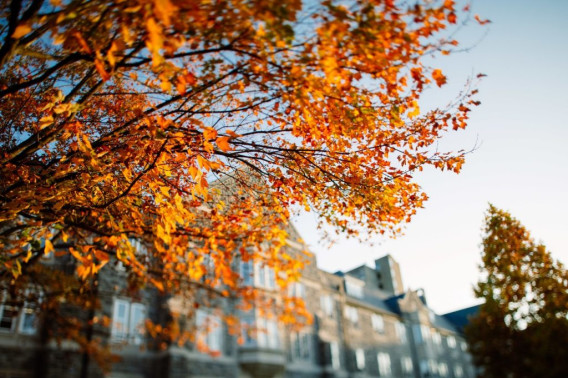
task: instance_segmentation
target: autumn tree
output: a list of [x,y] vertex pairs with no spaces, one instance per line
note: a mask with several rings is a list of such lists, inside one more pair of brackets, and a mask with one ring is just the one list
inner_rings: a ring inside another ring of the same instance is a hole
[[[297,278],[304,259],[286,253],[288,216],[295,208],[309,208],[345,234],[397,232],[400,222],[408,221],[427,198],[412,177],[414,172],[428,166],[458,172],[464,160],[464,151],[439,151],[436,144],[446,131],[464,129],[473,100],[468,89],[447,107],[421,112],[418,102],[426,88],[444,85],[446,79],[441,71],[424,63],[424,56],[448,55],[458,43],[443,32],[458,21],[454,1],[345,1],[258,0],[212,1],[181,0],[14,0],[2,2],[0,24],[0,274],[5,287],[16,296],[34,283],[42,287],[42,306],[55,312],[62,300],[82,307],[95,306],[97,301],[84,300],[101,268],[116,259],[130,272],[132,287],[153,287],[165,293],[184,293],[190,301],[195,291],[210,287],[215,296],[240,298],[247,304],[260,300],[254,289],[243,284],[236,261],[255,261],[273,268],[281,288]],[[42,256],[53,252],[70,263],[76,273],[64,277],[42,262]],[[289,299],[278,308],[282,321],[297,323],[300,304]],[[67,334],[87,350],[91,342],[74,331]],[[146,244],[146,253],[137,252],[132,243]],[[208,272],[205,259],[215,268]]]
[[527,230],[507,212],[490,205],[485,218],[482,259],[482,277],[475,290],[476,297],[485,299],[478,316],[473,318],[466,332],[476,364],[482,368],[482,377],[566,377],[568,373],[568,362],[566,358],[568,351],[568,273],[561,263],[554,260],[543,245],[534,241]]

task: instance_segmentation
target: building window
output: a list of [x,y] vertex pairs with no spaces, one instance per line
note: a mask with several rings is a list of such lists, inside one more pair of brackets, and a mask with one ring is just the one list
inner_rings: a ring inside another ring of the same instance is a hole
[[438,332],[434,331],[432,334],[432,339],[434,344],[438,346],[441,345],[441,336]]
[[254,316],[252,312],[247,312],[249,313],[245,313],[241,316],[242,332],[242,341],[244,346],[256,346],[256,342],[254,338],[256,334],[255,330],[256,330],[254,322]]
[[311,335],[308,333],[301,332],[297,332],[292,334],[292,355],[294,359],[309,359],[310,355],[311,341],[310,343]]
[[398,338],[402,344],[407,342],[406,328],[403,322],[397,322],[395,328]]
[[338,370],[340,367],[340,357],[339,346],[337,342],[331,342],[330,344],[331,358],[331,362],[333,369]]
[[254,278],[255,286],[260,287],[267,289],[273,289],[276,287],[274,270],[270,267],[258,262],[254,264],[255,273]]
[[241,261],[240,266],[241,274],[241,278],[244,286],[253,286],[254,284],[254,268],[253,263],[250,259],[249,261]]
[[372,326],[375,331],[380,333],[384,333],[384,321],[383,316],[382,316],[378,314],[372,314],[371,321],[372,319]]
[[441,363],[438,364],[438,372],[439,376],[444,377],[446,377],[448,374],[448,367],[446,363],[441,362]]
[[345,309],[345,315],[348,320],[354,325],[357,325],[358,323],[358,314],[357,309],[351,306],[346,306]]
[[18,310],[17,307],[13,306],[5,301],[4,297],[0,305],[0,330],[9,332],[14,331],[17,321]]
[[427,341],[430,337],[430,329],[427,325],[422,325],[414,324],[412,327],[413,334],[415,343],[417,344],[421,344],[427,342]]
[[[8,296],[6,292],[0,292],[0,331],[9,332],[18,332],[22,334],[31,335],[37,333],[37,322],[38,320],[36,310],[26,301],[21,309],[8,301],[7,300]],[[26,291],[26,295],[28,295],[29,291]]]
[[325,315],[332,318],[334,317],[335,309],[335,302],[331,296],[330,295],[326,295],[321,297],[320,298],[320,304],[323,311]]
[[468,351],[467,350],[467,343],[465,341],[461,341],[460,343],[461,349],[464,352]]
[[263,348],[278,349],[280,345],[279,335],[278,328],[277,324],[275,320],[259,317],[257,320],[258,338],[257,336],[258,346]]
[[428,361],[426,360],[421,360],[420,363],[420,372],[421,376],[427,376],[429,373]]
[[115,299],[114,302],[111,333],[111,340],[115,342],[126,342],[139,345],[144,341],[144,320],[146,316],[146,306],[140,303],[131,303],[130,301],[123,299]]
[[37,321],[38,319],[35,310],[25,305],[23,309],[22,309],[19,326],[19,332],[22,334],[32,335],[36,333],[37,329]]
[[363,288],[362,286],[352,282],[346,280],[345,285],[347,294],[353,296],[353,297],[362,298],[363,296]]
[[361,371],[365,369],[365,354],[363,349],[359,348],[357,350],[356,348],[355,354],[356,364],[357,370]]
[[196,340],[198,349],[213,353],[220,353],[222,348],[223,331],[220,317],[203,310],[197,310],[196,315],[196,325],[197,335]]
[[379,375],[380,376],[390,376],[391,374],[391,362],[389,353],[379,352],[377,356]]
[[403,373],[403,374],[407,375],[411,375],[413,372],[413,367],[412,360],[409,356],[405,356],[401,358],[401,365]]
[[454,336],[449,336],[448,335],[447,340],[448,347],[453,348],[457,347],[456,346],[456,340]]
[[455,366],[453,370],[454,370],[454,375],[456,378],[460,378],[463,377],[464,374],[463,369],[462,367],[458,365],[459,366]]
[[305,299],[305,287],[302,283],[298,282],[292,282],[288,288],[289,296],[294,297]]
[[426,342],[429,337],[430,332],[428,327],[424,325],[422,325],[414,324],[412,328],[413,332],[414,339],[416,344],[421,344],[425,342]]
[[435,360],[431,359],[429,360],[428,361],[428,366],[430,374],[436,376],[438,373],[438,365]]

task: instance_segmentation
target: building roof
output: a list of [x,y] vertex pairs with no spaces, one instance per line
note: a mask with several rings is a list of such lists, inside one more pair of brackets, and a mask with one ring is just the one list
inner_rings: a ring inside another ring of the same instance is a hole
[[432,323],[436,328],[443,329],[450,331],[454,333],[463,333],[461,329],[458,328],[458,327],[443,316],[433,313],[431,320]]
[[[463,334],[463,329],[469,322],[469,317],[479,312],[479,305],[470,307],[442,315],[438,315],[429,308],[423,289],[419,289],[414,292],[417,298],[424,307],[429,311],[431,324],[436,328],[449,331],[453,333],[459,333]],[[409,292],[405,292],[397,295],[390,296],[378,288],[370,287],[366,285],[362,289],[362,296],[357,296],[351,295],[346,289],[346,295],[354,302],[358,302],[364,305],[378,309],[383,312],[395,315],[402,316],[402,312],[399,303]],[[348,280],[366,282],[361,279],[361,273],[364,277],[370,271],[375,272],[374,269],[365,265],[361,265],[346,272],[340,271],[333,273],[333,275],[344,280]]]
[[469,322],[470,317],[477,315],[479,311],[481,305],[477,305],[462,309],[442,315],[443,319],[444,318],[454,325],[459,331],[463,333],[463,329]]

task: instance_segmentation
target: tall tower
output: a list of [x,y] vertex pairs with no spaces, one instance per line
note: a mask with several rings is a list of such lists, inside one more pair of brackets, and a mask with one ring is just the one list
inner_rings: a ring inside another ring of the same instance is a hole
[[397,295],[403,293],[404,289],[399,264],[389,255],[385,256],[375,260],[375,270],[377,273],[377,279],[379,284],[379,288],[385,292],[393,295]]

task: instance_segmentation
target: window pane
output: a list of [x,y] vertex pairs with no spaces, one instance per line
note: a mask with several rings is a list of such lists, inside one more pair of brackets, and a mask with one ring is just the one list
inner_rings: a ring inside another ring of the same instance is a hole
[[425,341],[423,339],[420,325],[416,324],[415,323],[412,327],[413,334],[415,343],[417,344],[421,344]]
[[222,339],[223,331],[221,321],[218,316],[211,315],[210,318],[211,329],[209,333],[208,344],[210,351],[216,352],[220,352],[222,348]]
[[405,374],[409,374],[412,373],[413,369],[411,357],[406,356],[401,359],[401,361],[402,369]]
[[210,352],[220,352],[222,345],[222,325],[219,317],[208,313],[202,310],[197,310],[196,315],[197,341],[198,348],[203,348]]
[[37,317],[33,309],[29,308],[23,308],[20,323],[20,333],[25,334],[35,334],[37,330]]
[[387,376],[391,374],[391,366],[390,355],[387,353],[380,352],[378,355],[379,375],[382,376]]
[[111,338],[119,341],[127,339],[128,333],[128,318],[129,304],[127,301],[120,299],[115,299],[112,319]]
[[252,261],[248,261],[246,262],[241,262],[241,277],[245,286],[252,286],[254,282],[253,281],[253,265]]
[[129,328],[130,338],[131,342],[137,345],[141,344],[143,342],[144,330],[144,321],[146,316],[145,312],[146,312],[145,306],[143,304],[135,303],[131,305],[130,314],[130,330]]
[[242,329],[242,337],[244,346],[256,346],[256,341],[253,337],[255,328],[254,327],[254,315],[250,312],[243,314],[241,319]]
[[275,349],[279,348],[279,338],[277,325],[276,321],[272,320],[268,320],[267,322],[268,338],[268,347]]
[[363,296],[363,287],[358,285],[351,282],[346,282],[346,290],[347,294],[355,297],[362,298]]
[[357,369],[360,370],[364,370],[365,366],[365,357],[364,350],[362,349],[356,349],[356,361]]
[[327,295],[320,298],[321,306],[322,309],[325,314],[330,317],[333,317],[334,313],[334,304],[333,299],[331,296]]
[[405,325],[403,323],[399,322],[397,323],[396,324],[396,331],[399,339],[401,343],[405,343],[407,342],[406,329]]
[[257,336],[257,340],[258,346],[263,347],[267,347],[268,345],[268,338],[267,334],[268,332],[266,319],[264,318],[258,318],[257,321],[257,330],[258,328]]
[[334,342],[332,342],[331,344],[330,342],[331,358],[332,366],[335,370],[340,368],[340,356],[338,343]]
[[297,334],[297,338],[299,341],[299,352],[298,357],[304,359],[308,359],[310,356],[310,339],[311,335],[307,333],[299,333]]
[[0,329],[5,330],[12,330],[15,318],[17,315],[17,308],[13,306],[5,305],[1,305],[0,308]]
[[267,282],[266,287],[272,289],[276,287],[275,276],[275,274],[273,268],[267,267],[266,268]]
[[383,333],[384,331],[384,320],[382,316],[377,314],[372,314],[372,325],[374,330],[380,333]]

